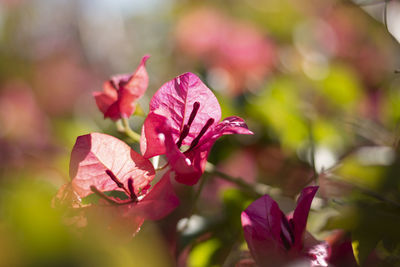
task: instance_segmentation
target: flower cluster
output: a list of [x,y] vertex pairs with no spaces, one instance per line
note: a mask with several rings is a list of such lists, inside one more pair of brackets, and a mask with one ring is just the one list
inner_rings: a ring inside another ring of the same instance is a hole
[[[157,220],[166,216],[178,206],[179,201],[170,182],[173,175],[177,182],[188,185],[196,184],[204,171],[208,155],[215,141],[224,134],[252,134],[243,119],[236,117],[228,117],[221,121],[221,111],[218,101],[210,89],[193,73],[185,73],[166,83],[155,93],[150,103],[150,111],[143,125],[140,143],[142,156],[122,141],[112,136],[100,133],[92,133],[78,137],[71,153],[70,170],[71,184],[67,187],[63,187],[58,196],[59,200],[68,195],[74,196],[75,208],[96,209],[100,206],[107,209],[111,207],[125,220],[131,220],[133,233],[137,231],[145,219]],[[148,77],[145,64],[149,56],[144,56],[135,72],[131,75],[120,75],[112,78],[104,84],[104,91],[93,93],[98,107],[105,117],[115,121],[128,118],[134,113],[137,101],[146,91],[148,84]],[[151,183],[155,177],[155,170],[149,158],[165,154],[170,168],[156,184],[151,187]],[[99,199],[97,203],[89,203],[95,196]]]
[[[71,208],[83,210],[84,215],[94,211],[112,214],[112,219],[108,224],[108,228],[117,228],[121,220],[130,225],[131,233],[135,234],[146,219],[158,220],[172,212],[180,203],[171,180],[175,178],[176,182],[191,186],[198,182],[205,170],[208,156],[213,145],[220,136],[234,134],[253,135],[242,118],[233,116],[221,120],[221,109],[217,99],[210,89],[194,73],[184,73],[161,86],[150,101],[149,112],[144,121],[140,137],[140,154],[122,141],[110,135],[99,133],[92,133],[78,137],[71,153],[70,170],[71,183],[61,189],[56,199],[60,203],[69,200]],[[300,262],[310,266],[327,266],[329,250],[327,243],[315,240],[306,230],[307,219],[311,203],[319,187],[309,186],[302,191],[293,214],[285,215],[269,195],[265,195],[253,202],[242,214],[241,218],[245,239],[251,254],[253,264],[260,266],[281,266],[291,263]],[[131,75],[115,76],[104,84],[104,92],[94,92],[95,100],[104,117],[115,121],[129,118],[134,112],[138,100],[144,93],[148,85],[148,76],[144,65],[149,56],[144,56],[137,70]],[[167,169],[161,178],[155,179],[156,171],[149,158],[165,155]]]

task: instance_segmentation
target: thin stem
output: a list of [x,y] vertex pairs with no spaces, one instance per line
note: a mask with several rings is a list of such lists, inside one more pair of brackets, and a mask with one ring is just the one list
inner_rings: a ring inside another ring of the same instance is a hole
[[140,136],[139,134],[135,132],[130,128],[129,121],[127,118],[121,118],[122,123],[124,128],[124,133],[129,137],[135,142],[140,142]]
[[308,125],[309,138],[310,148],[310,152],[311,158],[310,158],[313,171],[313,178],[317,183],[318,175],[315,163],[315,143],[314,139],[312,123],[310,119],[308,122]]
[[355,4],[361,6],[361,7],[366,6],[370,6],[375,5],[382,4],[387,0],[380,1],[382,0],[378,0],[376,1],[365,1],[364,3],[362,2],[356,1]]
[[385,26],[387,31],[389,32],[388,24],[387,19],[387,6],[388,0],[385,0],[384,3],[384,10],[383,17]]
[[216,167],[212,164],[208,162],[207,162],[205,170],[207,173],[211,174],[235,184],[241,188],[247,191],[256,196],[259,196],[270,193],[271,189],[269,186],[263,184],[257,183],[253,185],[248,183],[241,178],[239,177],[234,177],[227,174],[216,169]]
[[193,215],[196,210],[196,204],[199,198],[204,187],[206,181],[206,177],[202,177],[199,187],[192,201],[191,207],[188,214],[187,220],[185,224],[180,230],[182,232],[184,232],[187,228],[188,227],[191,216]]
[[397,203],[399,202],[387,198],[383,196],[377,192],[366,188],[362,186],[357,184],[340,178],[340,177],[335,176],[331,176],[327,179],[336,180],[345,183],[352,186],[356,188],[362,193],[369,196],[386,203],[390,204],[399,208],[400,208],[400,203]]
[[192,207],[190,213],[190,217],[196,210],[196,204],[200,196],[205,184],[207,177],[205,176],[206,177],[202,177],[198,190],[197,190],[192,202]]
[[168,162],[162,166],[155,169],[155,171],[159,171],[165,169],[169,164],[169,162]]
[[122,122],[123,121],[119,120],[117,121],[116,122],[116,126],[118,131],[120,132],[124,132],[125,130],[123,124],[122,126]]

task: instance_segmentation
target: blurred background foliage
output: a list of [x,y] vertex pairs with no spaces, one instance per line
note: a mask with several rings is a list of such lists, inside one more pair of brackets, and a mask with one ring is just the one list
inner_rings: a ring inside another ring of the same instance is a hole
[[[271,194],[286,213],[293,209],[295,197],[304,186],[314,181],[321,186],[309,222],[309,231],[337,247],[351,243],[358,263],[371,266],[398,266],[400,262],[400,184],[399,180],[400,160],[398,148],[400,109],[400,74],[395,73],[400,67],[400,2],[396,1],[240,0],[199,1],[179,0],[96,0],[0,0],[0,266],[233,266],[245,252],[239,215],[258,195],[214,175],[205,174],[205,183],[199,199],[195,197],[197,188],[178,187],[182,205],[167,218],[154,224],[147,222],[134,240],[94,228],[83,235],[64,222],[64,212],[51,207],[51,200],[60,186],[68,181],[69,154],[77,136],[94,131],[106,132],[124,139],[110,120],[103,120],[90,93],[101,89],[102,84],[112,74],[133,72],[143,54],[152,54],[147,66],[150,79],[148,93],[139,102],[145,113],[151,96],[163,83],[184,72],[195,72],[213,89],[219,100],[225,116],[238,115],[244,117],[255,136],[234,136],[218,141],[211,154],[210,160],[221,172],[240,178],[260,191]],[[135,115],[131,120],[132,127],[139,131],[144,118]],[[352,266],[338,261],[336,266]]]

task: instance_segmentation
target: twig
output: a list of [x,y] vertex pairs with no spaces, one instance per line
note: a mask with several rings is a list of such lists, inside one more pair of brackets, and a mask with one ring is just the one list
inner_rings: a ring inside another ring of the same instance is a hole
[[165,169],[169,164],[169,162],[167,162],[167,163],[160,167],[156,168],[155,167],[155,171],[159,171]]
[[327,178],[329,179],[339,181],[347,184],[353,186],[353,187],[358,189],[360,192],[364,194],[372,197],[383,202],[390,204],[397,207],[398,208],[400,208],[400,203],[397,203],[399,202],[387,198],[379,194],[379,193],[369,189],[357,184],[343,179],[337,176],[331,176]]
[[124,133],[129,137],[135,142],[140,142],[140,136],[139,134],[135,132],[130,128],[129,121],[127,118],[123,118],[121,119],[124,130]]
[[315,143],[314,139],[313,130],[311,119],[309,120],[308,121],[308,130],[309,134],[310,152],[311,158],[310,158],[313,171],[313,178],[317,183],[318,175],[315,163]]
[[383,3],[387,0],[377,0],[375,1],[365,1],[364,3],[359,1],[354,1],[355,4],[362,7],[365,6],[370,6],[374,5],[385,4]]
[[387,6],[388,0],[385,0],[384,3],[384,9],[383,18],[385,26],[387,31],[390,32],[388,27],[387,18]]
[[198,188],[194,197],[191,204],[191,207],[188,214],[187,219],[184,225],[181,227],[180,232],[184,232],[187,228],[189,224],[190,220],[192,216],[196,210],[196,204],[200,196],[205,184],[206,180],[207,177],[202,177],[201,182],[200,180],[199,188]]
[[207,173],[211,174],[235,184],[241,188],[246,190],[256,196],[261,196],[265,194],[269,194],[271,190],[272,189],[268,186],[264,184],[256,183],[253,185],[246,182],[241,178],[239,177],[233,177],[225,173],[218,170],[217,169],[214,165],[208,162],[207,162],[205,170]]

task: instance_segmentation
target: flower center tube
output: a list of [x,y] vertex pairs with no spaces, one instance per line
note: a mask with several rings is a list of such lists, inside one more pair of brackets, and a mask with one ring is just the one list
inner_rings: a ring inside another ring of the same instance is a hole
[[[200,103],[196,101],[193,105],[193,108],[189,117],[188,122],[188,123],[183,126],[183,127],[176,145],[177,145],[179,149],[182,145],[183,140],[188,136],[190,129],[191,125],[193,122],[197,114],[200,107]],[[206,132],[209,128],[214,122],[215,121],[213,118],[209,118],[206,123],[200,131],[198,135],[192,141],[189,148],[186,152],[187,152],[193,149],[199,142],[201,138]]]
[[293,246],[294,242],[294,234],[291,225],[284,214],[282,212],[281,223],[281,230],[280,237],[285,248],[288,250]]
[[128,188],[126,188],[124,184],[116,177],[112,171],[107,169],[105,172],[116,185],[120,188],[124,190],[127,195],[130,199],[127,201],[123,201],[121,202],[111,198],[99,190],[94,185],[90,186],[91,191],[96,194],[100,197],[104,199],[111,204],[122,205],[131,203],[139,201],[134,191],[133,183],[133,179],[129,178],[127,182],[128,186]]

